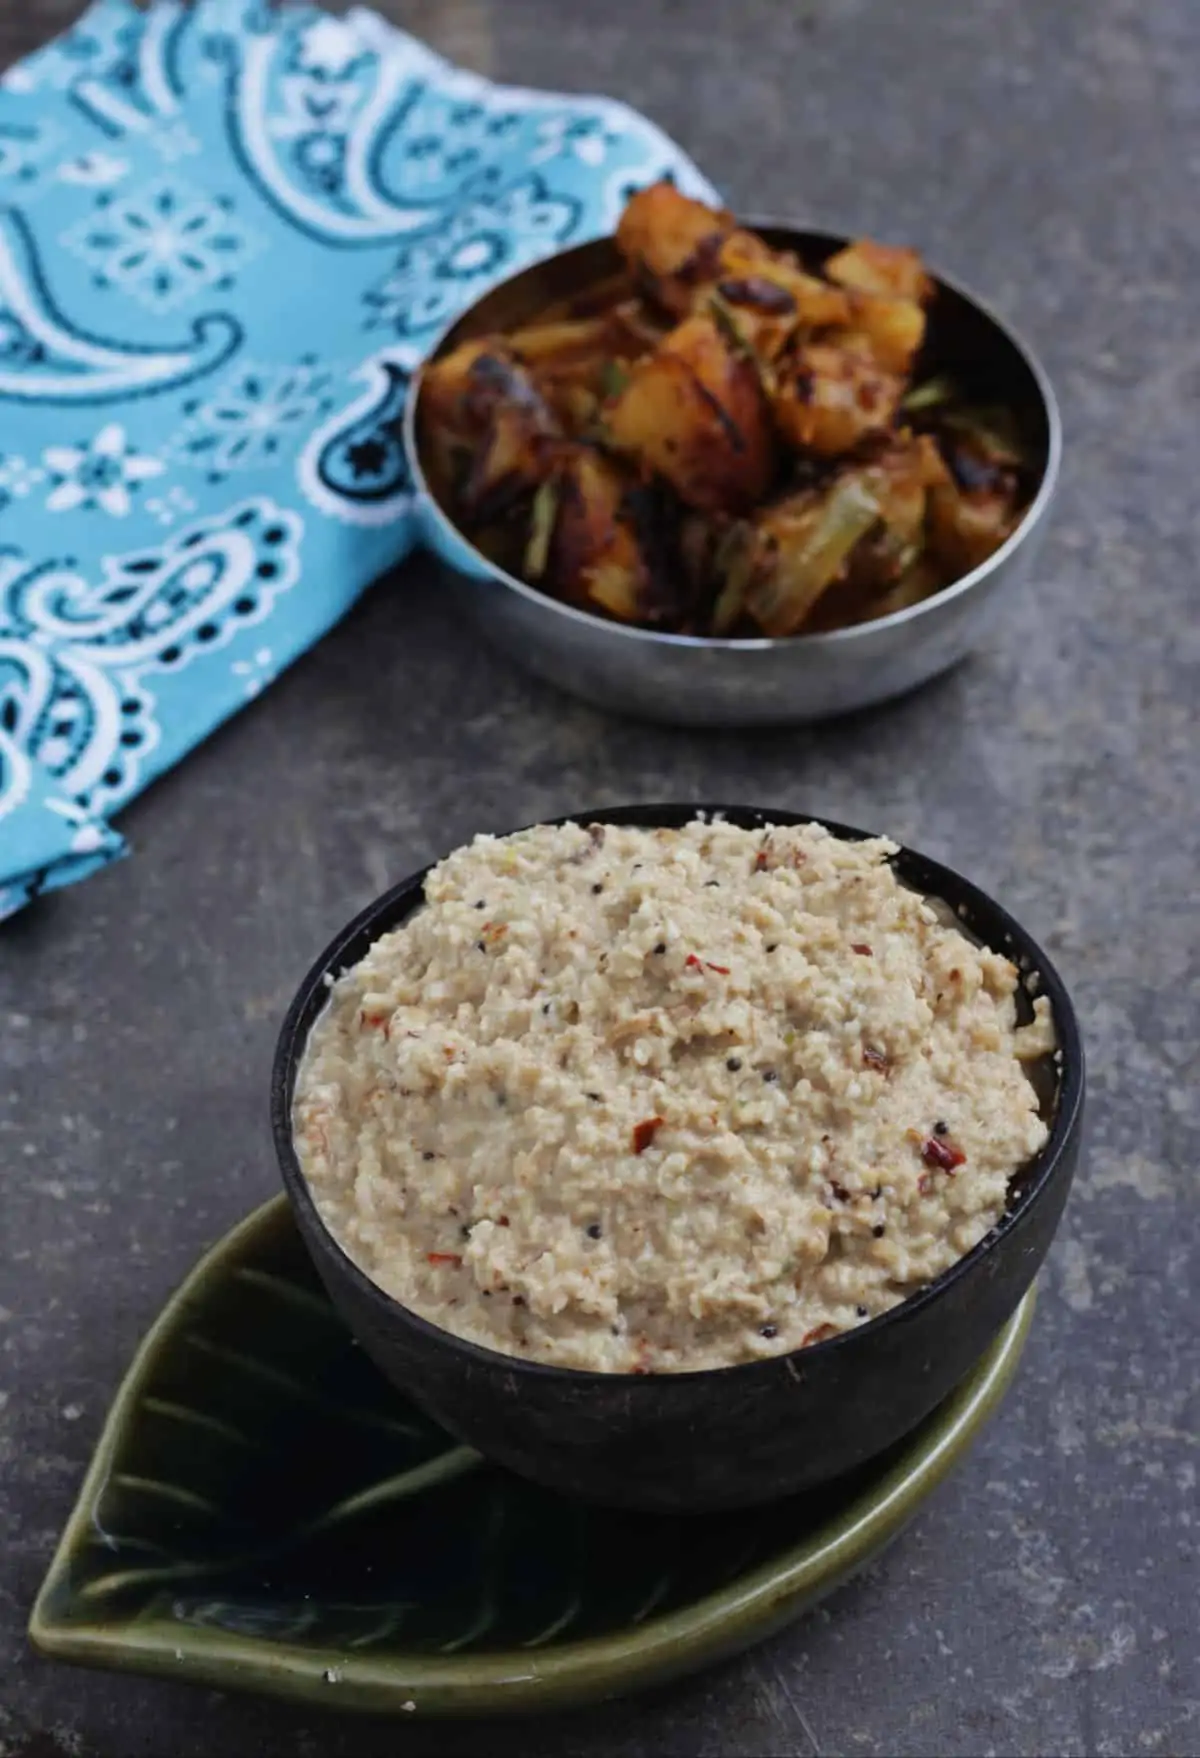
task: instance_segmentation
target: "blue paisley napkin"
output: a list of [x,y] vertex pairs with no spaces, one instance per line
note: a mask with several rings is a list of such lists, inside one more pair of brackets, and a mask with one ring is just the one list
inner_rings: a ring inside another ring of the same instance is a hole
[[252,0],[159,0],[145,12],[122,0],[98,0],[74,29],[0,78],[0,918],[42,890],[76,880],[124,850],[110,816],[317,640],[414,541],[416,518],[399,430],[408,376],[442,326],[491,281],[564,244],[610,230],[629,190],[667,173],[699,195],[712,192],[681,152],[646,119],[612,101],[501,88],[451,65],[368,11],[337,18],[313,8],[270,9]]

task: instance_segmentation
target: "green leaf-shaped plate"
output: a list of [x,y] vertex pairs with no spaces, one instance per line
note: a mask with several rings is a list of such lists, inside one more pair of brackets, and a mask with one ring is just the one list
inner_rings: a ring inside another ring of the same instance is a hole
[[326,1300],[281,1197],[250,1216],[201,1261],[146,1337],[123,1384],[31,1618],[31,1638],[44,1653],[68,1660],[311,1699],[359,1710],[467,1714],[547,1707],[611,1695],[698,1668],[775,1630],[868,1561],[896,1534],[983,1427],[1012,1376],[1031,1321],[1031,1293],[971,1375],[920,1429],[884,1458],[828,1491],[755,1511],[690,1521],[581,1507],[517,1480],[450,1441],[386,1384],[352,1340]]

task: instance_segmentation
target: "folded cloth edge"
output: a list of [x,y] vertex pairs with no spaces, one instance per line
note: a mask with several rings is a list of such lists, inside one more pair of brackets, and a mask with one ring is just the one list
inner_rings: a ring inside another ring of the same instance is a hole
[[[68,798],[33,751],[18,749],[12,733],[0,718],[0,799],[16,800],[15,811],[0,834],[0,920],[40,893],[79,880],[127,851],[123,838],[98,814]],[[677,145],[654,123],[620,100],[581,93],[563,94],[502,84],[460,67],[370,10],[355,6],[343,21],[380,60],[403,62],[406,74],[423,69],[431,82],[443,82],[457,97],[522,100],[608,118],[657,151],[682,186],[701,196],[713,195],[712,187]],[[148,9],[132,5],[129,0],[96,0],[63,37],[42,46],[2,76],[3,97],[27,91],[31,76],[48,66],[63,41],[99,29],[144,29],[147,16],[182,13],[175,0],[159,0]],[[315,612],[299,619],[307,631],[281,662],[267,668],[245,691],[261,686],[325,633],[379,571],[378,566],[346,592],[331,613],[327,595]],[[190,13],[223,30],[239,29],[255,10],[243,0],[199,0]],[[141,764],[137,787],[113,804],[118,809],[184,753],[150,749]],[[240,707],[246,695],[209,696],[197,742]],[[280,28],[265,20],[304,16],[316,20],[334,17],[311,7],[283,7],[258,22],[259,31]],[[392,566],[406,546],[397,521],[395,550],[384,566]],[[538,254],[551,254],[558,244],[552,238]],[[485,284],[471,288],[472,300],[485,290]],[[579,233],[586,237],[601,229],[593,225]],[[502,280],[512,267],[503,267],[494,278]],[[18,771],[22,762],[29,770],[23,779]],[[0,674],[0,708],[5,692]]]

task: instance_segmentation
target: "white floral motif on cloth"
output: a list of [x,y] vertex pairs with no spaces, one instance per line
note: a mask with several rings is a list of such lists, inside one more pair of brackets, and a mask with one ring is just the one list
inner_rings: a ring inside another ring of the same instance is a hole
[[133,505],[132,494],[143,481],[161,474],[165,467],[159,458],[130,452],[122,426],[114,422],[108,424],[85,445],[47,447],[43,454],[43,463],[54,484],[46,501],[47,511],[62,512],[93,506],[115,518],[127,517]]

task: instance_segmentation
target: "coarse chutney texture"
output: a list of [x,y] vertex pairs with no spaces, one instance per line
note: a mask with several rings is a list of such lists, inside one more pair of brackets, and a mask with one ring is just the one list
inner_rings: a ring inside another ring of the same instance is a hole
[[423,907],[335,980],[305,1052],[293,1101],[296,1150],[322,1218],[342,1247],[384,1291],[440,1327],[495,1350],[574,1369],[654,1373],[720,1367],[793,1350],[855,1326],[903,1301],[967,1253],[1002,1217],[1011,1175],[1045,1144],[1047,1131],[1025,1063],[1054,1049],[1053,1024],[1046,1000],[1019,1026],[1014,964],[965,938],[945,911],[897,881],[888,840],[846,841],[815,825],[750,830],[700,818],[678,830],[570,824],[477,839],[430,870]]

